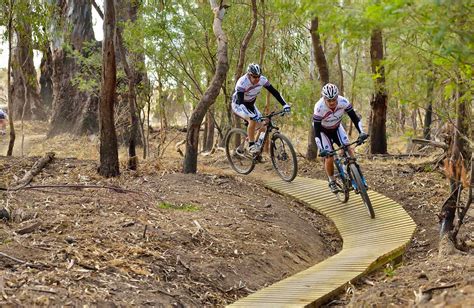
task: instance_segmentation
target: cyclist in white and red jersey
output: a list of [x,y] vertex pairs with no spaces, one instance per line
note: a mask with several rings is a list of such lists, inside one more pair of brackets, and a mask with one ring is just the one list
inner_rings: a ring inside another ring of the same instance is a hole
[[[328,83],[322,89],[322,96],[314,106],[313,124],[315,135],[315,140],[320,152],[320,157],[325,157],[325,168],[329,181],[329,186],[332,192],[336,192],[337,188],[334,176],[334,160],[333,156],[327,157],[328,152],[333,151],[333,142],[339,146],[351,143],[341,123],[343,115],[347,113],[351,119],[359,133],[359,140],[362,141],[368,138],[368,135],[363,131],[362,122],[356,114],[350,102],[344,97],[339,95],[338,89],[336,85]],[[349,148],[350,155],[353,156],[353,150]]]
[[[262,88],[266,88],[278,101],[282,105],[285,112],[289,113],[291,109],[290,105],[286,102],[280,94],[270,83],[266,77],[261,74],[261,67],[257,64],[250,64],[247,69],[247,73],[238,79],[232,98],[232,108],[233,112],[243,119],[249,122],[247,130],[249,141],[249,150],[252,154],[257,152],[261,149],[255,142],[256,122],[262,122],[262,115],[255,104],[257,96],[261,92]],[[263,125],[257,128],[263,129]]]

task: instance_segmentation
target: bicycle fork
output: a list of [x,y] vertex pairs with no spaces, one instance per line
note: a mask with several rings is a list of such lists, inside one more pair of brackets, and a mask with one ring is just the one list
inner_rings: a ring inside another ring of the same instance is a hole
[[[348,169],[350,169],[350,165],[353,164],[357,169],[362,180],[362,182],[366,189],[368,189],[368,186],[359,166],[354,160],[347,165]],[[358,188],[353,175],[351,171],[348,170],[348,172],[352,188],[355,192],[357,194],[359,193],[360,189]]]

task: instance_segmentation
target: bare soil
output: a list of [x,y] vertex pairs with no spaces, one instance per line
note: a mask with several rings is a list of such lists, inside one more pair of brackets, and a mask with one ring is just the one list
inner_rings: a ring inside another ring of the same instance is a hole
[[[181,158],[172,155],[163,159],[142,161],[138,172],[123,171],[119,178],[105,179],[96,174],[97,161],[73,158],[63,153],[35,177],[31,185],[66,185],[2,192],[0,206],[8,209],[11,217],[0,224],[0,305],[70,305],[125,306],[139,305],[191,307],[223,306],[325,259],[341,250],[341,241],[333,224],[324,217],[289,198],[278,195],[263,188],[262,181],[272,172],[269,162],[260,165],[248,176],[238,176],[230,170],[221,151],[208,156],[199,156],[199,174],[181,174]],[[466,252],[459,252],[442,243],[442,254],[438,253],[440,247],[437,214],[448,192],[447,183],[438,171],[430,171],[414,159],[396,160],[360,160],[371,187],[400,203],[417,223],[418,228],[402,262],[398,265],[392,264],[348,286],[346,292],[328,302],[327,306],[408,306],[413,305],[470,306],[474,303],[472,243],[474,236],[474,220],[470,215],[458,238],[468,243]],[[39,157],[0,157],[0,187],[10,187],[24,175]],[[311,163],[300,159],[300,176],[324,178],[321,163]],[[72,185],[94,185],[98,187],[72,187]],[[121,187],[127,191],[114,190],[109,187]],[[429,292],[420,292],[435,287]]]

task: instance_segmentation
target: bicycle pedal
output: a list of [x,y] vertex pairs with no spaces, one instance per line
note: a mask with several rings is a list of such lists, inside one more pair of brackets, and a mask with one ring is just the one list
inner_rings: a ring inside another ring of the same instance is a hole
[[265,161],[261,155],[258,156],[254,158],[257,163],[264,163]]

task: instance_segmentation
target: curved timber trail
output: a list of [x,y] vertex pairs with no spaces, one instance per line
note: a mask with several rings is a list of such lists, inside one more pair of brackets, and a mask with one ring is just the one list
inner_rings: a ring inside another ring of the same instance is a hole
[[343,240],[343,248],[339,253],[297,274],[258,291],[234,303],[228,307],[250,307],[254,306],[263,307],[294,307],[317,306],[322,304],[339,291],[348,283],[370,272],[388,262],[402,255],[416,228],[416,224],[400,205],[388,198],[374,191],[368,191],[375,211],[375,219],[371,219],[360,197],[351,192],[350,200],[345,204],[340,203],[333,194],[329,192],[326,181],[297,177],[293,182],[288,183],[276,178],[264,184],[270,189],[282,194],[293,197],[302,202],[326,216],[334,222]]

